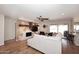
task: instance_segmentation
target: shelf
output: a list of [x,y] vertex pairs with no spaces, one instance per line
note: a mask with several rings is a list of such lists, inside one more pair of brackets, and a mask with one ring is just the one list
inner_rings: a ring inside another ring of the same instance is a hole
[[20,27],[29,27],[29,25],[25,25],[19,24]]

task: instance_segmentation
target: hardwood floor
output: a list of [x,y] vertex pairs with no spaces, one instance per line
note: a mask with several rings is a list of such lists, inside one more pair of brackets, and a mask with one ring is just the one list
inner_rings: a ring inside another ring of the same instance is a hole
[[79,46],[75,46],[75,44],[70,41],[66,40],[67,39],[62,39],[62,53],[65,54],[79,54]]
[[[9,40],[10,41],[5,41],[5,45],[4,46],[0,46],[0,54],[43,54],[41,52],[37,51],[37,50],[30,47],[29,48],[26,41],[21,41]],[[68,41],[64,39],[62,39],[62,53],[65,54],[78,54],[79,52],[79,47],[74,45],[73,43]]]
[[10,41],[6,41],[4,46],[1,46],[0,49],[0,54],[42,54],[42,53],[32,48],[27,46],[26,41],[21,41],[9,40]]

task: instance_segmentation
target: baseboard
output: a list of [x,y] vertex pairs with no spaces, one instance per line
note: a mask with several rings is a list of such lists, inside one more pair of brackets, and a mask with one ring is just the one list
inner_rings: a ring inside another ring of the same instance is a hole
[[4,45],[4,41],[3,43],[0,43],[0,46]]

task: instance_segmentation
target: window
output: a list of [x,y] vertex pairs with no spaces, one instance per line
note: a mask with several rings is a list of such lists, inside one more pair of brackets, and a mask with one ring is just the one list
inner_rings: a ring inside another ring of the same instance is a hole
[[63,31],[68,31],[68,25],[51,25],[50,28],[50,32],[54,32],[58,33],[59,32],[63,34],[65,32]]
[[57,34],[57,25],[51,25],[50,28],[50,32],[56,32]]
[[63,35],[64,31],[68,31],[68,25],[58,25],[58,32],[62,33]]
[[74,31],[78,31],[79,29],[79,25],[77,24],[75,25],[74,26]]

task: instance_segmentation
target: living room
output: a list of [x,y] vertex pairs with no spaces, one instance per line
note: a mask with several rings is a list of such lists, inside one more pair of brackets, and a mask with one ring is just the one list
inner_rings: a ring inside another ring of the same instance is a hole
[[[43,54],[41,53],[52,54],[71,53],[75,54],[73,53],[79,53],[78,51],[78,47],[75,47],[73,51],[71,46],[71,48],[66,48],[62,49],[62,45],[61,45],[63,41],[62,42],[62,38],[69,41],[72,45],[73,47],[75,46],[71,43],[73,43],[77,46],[79,46],[78,44],[78,40],[76,40],[78,36],[79,24],[78,25],[79,21],[78,10],[79,5],[67,5],[69,4],[65,5],[54,5],[50,4],[42,5],[38,4],[38,5],[29,4],[25,5],[22,4],[18,5],[10,4],[12,5],[5,4],[7,5],[2,4],[4,5],[0,5],[0,12],[1,16],[0,14],[1,24],[0,22],[2,29],[0,31],[1,34],[0,35],[2,38],[0,38],[1,39],[3,39],[0,42],[1,47],[0,49],[1,53],[17,53],[15,54],[23,53],[30,54],[28,53],[33,54],[33,53],[37,54],[39,53]],[[64,32],[66,31],[69,33],[65,33],[67,34],[66,36]],[[50,47],[48,45],[54,45]],[[75,35],[77,34],[77,36],[75,37],[72,36],[76,36]],[[40,39],[44,39],[44,41],[43,41]],[[26,43],[28,43],[27,47],[26,44]],[[34,39],[38,39],[39,40],[36,40]],[[64,50],[64,52],[61,51]],[[70,9],[75,9],[73,10]],[[71,52],[69,51],[72,50]],[[30,52],[27,51],[32,51]],[[65,36],[64,38],[64,34]],[[32,37],[33,39],[31,39]],[[75,38],[75,40],[73,39]],[[63,44],[65,44],[64,42]],[[24,48],[24,52],[23,50]],[[53,52],[52,50],[53,48]],[[45,40],[46,39],[48,40]],[[57,41],[54,41],[55,40]],[[44,42],[45,41],[47,42]],[[40,44],[37,44],[38,43]],[[5,46],[6,45],[8,46]],[[6,47],[3,47],[4,46]],[[69,49],[71,50],[68,50]]]

